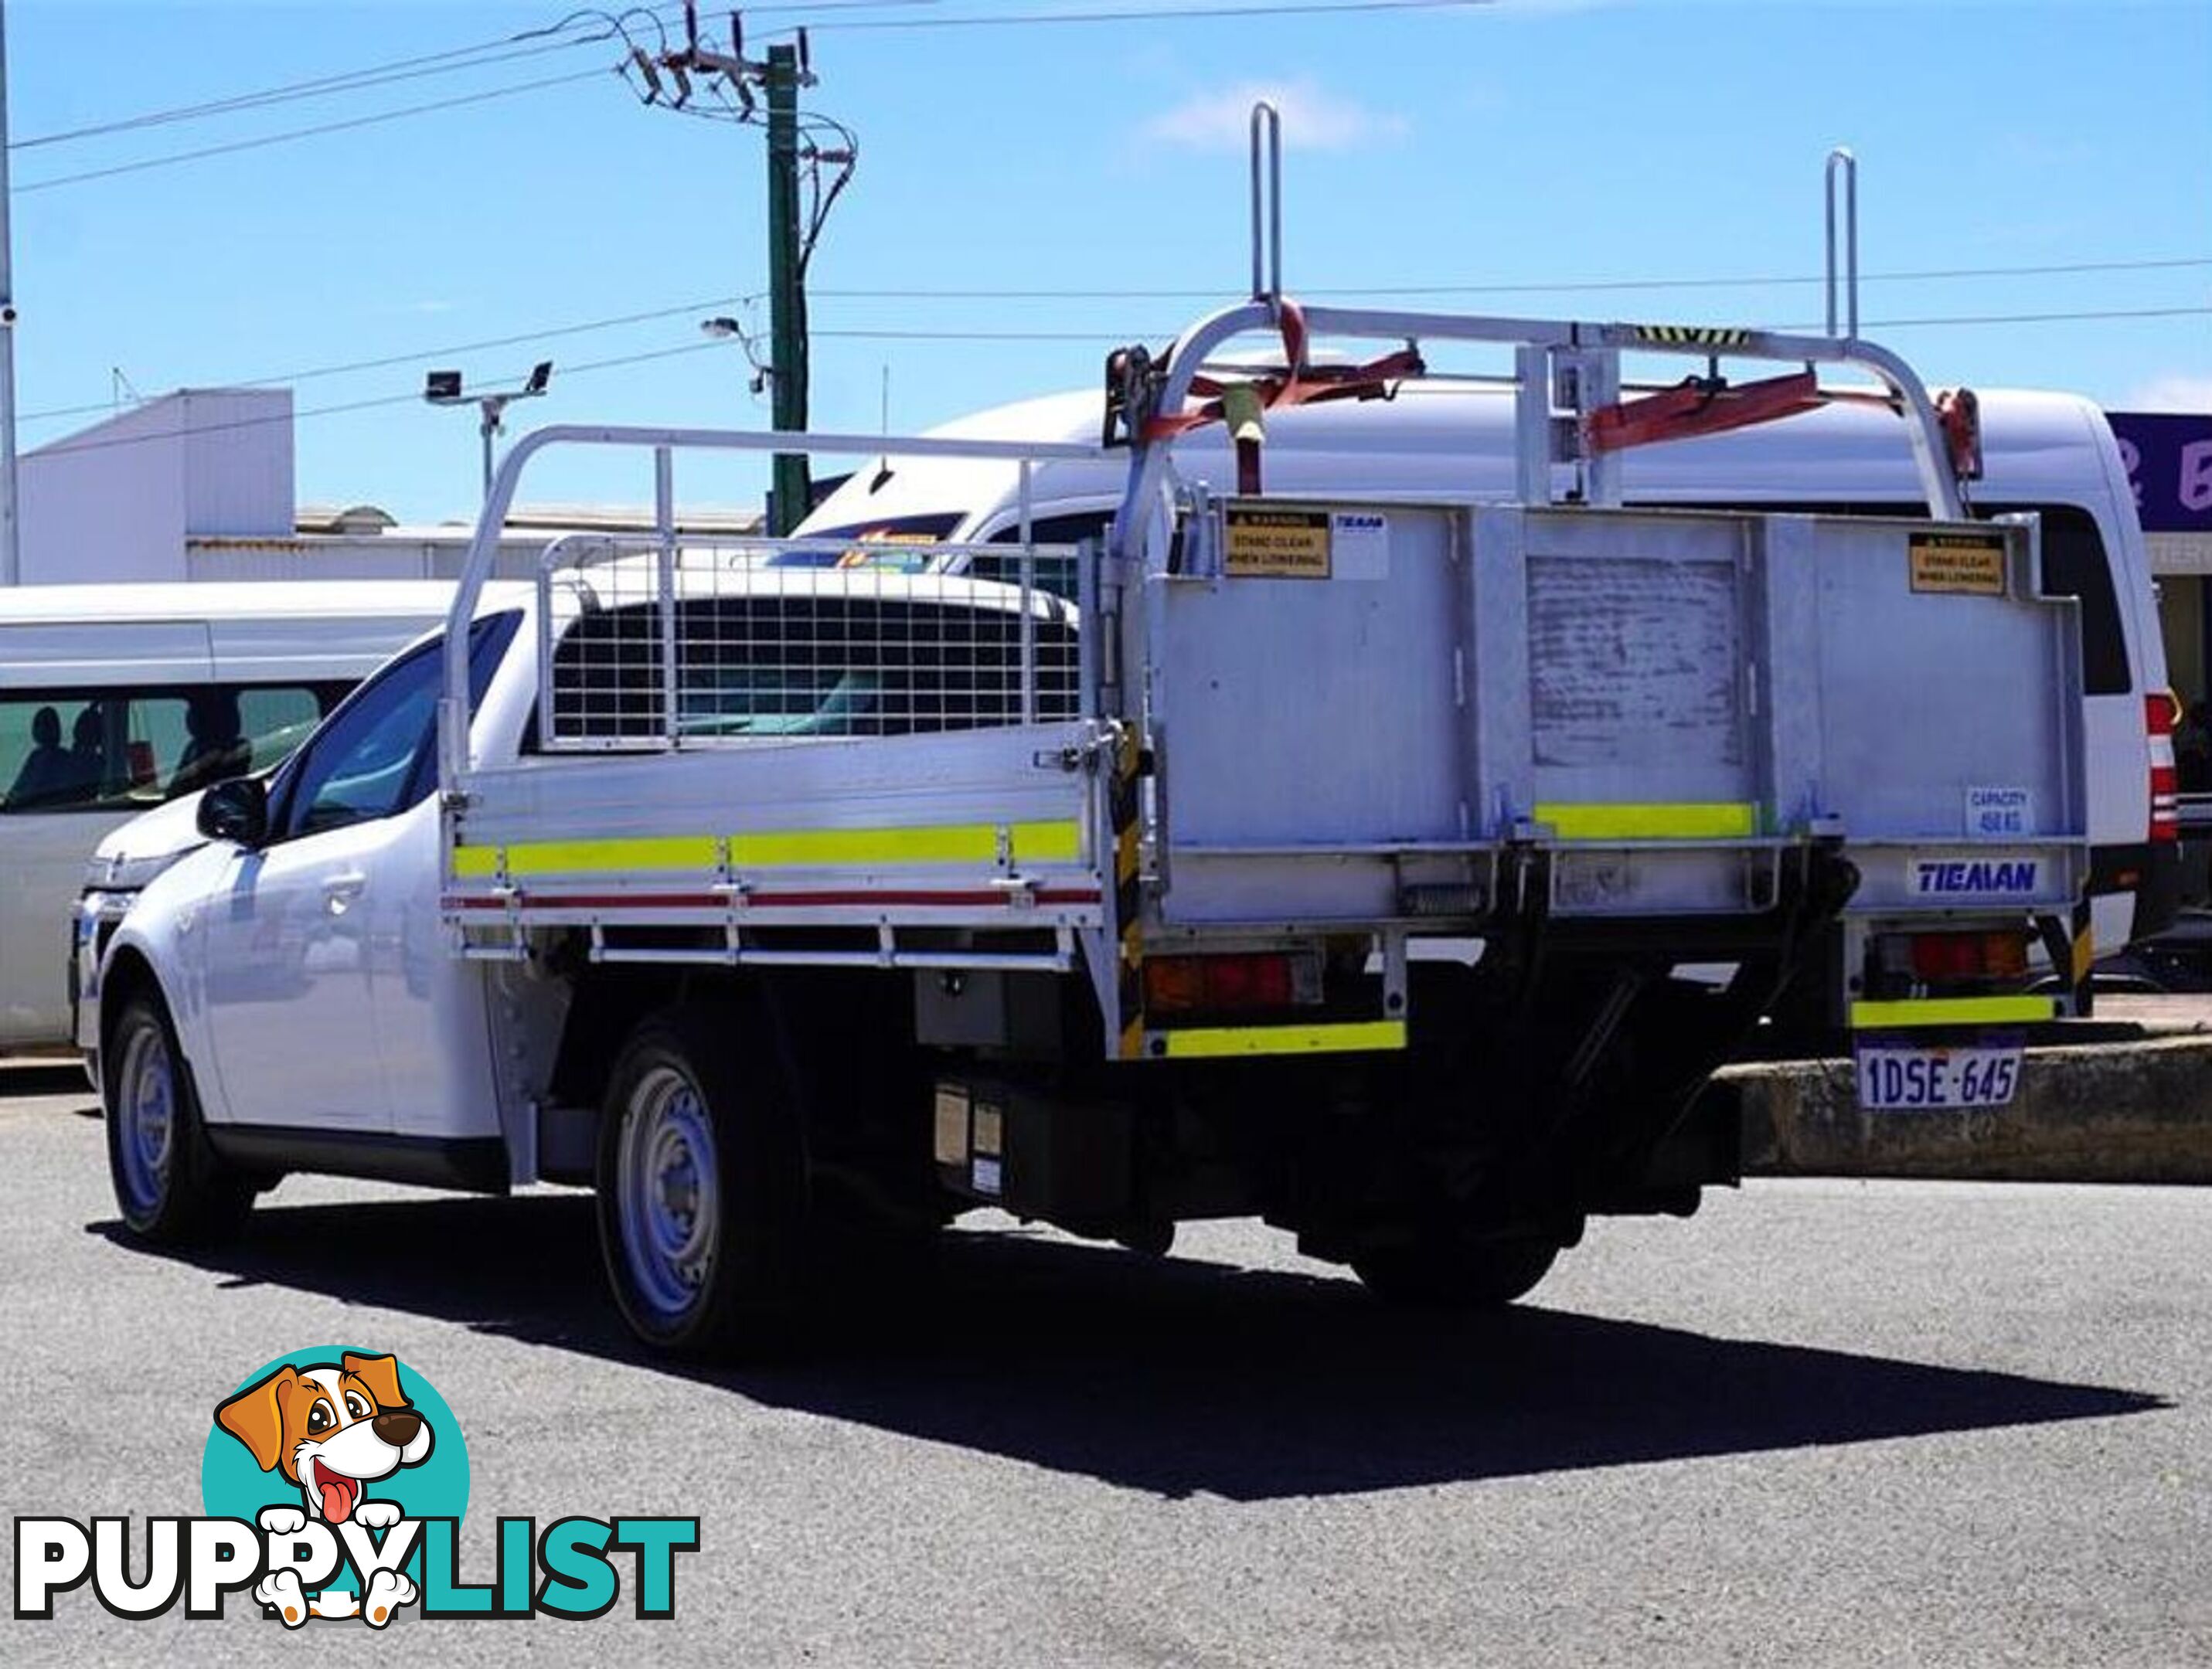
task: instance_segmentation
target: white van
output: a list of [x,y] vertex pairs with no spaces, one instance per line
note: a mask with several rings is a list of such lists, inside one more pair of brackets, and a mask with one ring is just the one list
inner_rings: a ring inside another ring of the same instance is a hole
[[[2084,398],[2057,393],[2004,391],[1978,393],[1984,476],[1972,489],[1974,513],[2039,512],[2048,584],[2081,598],[2097,948],[2113,950],[2169,926],[2178,907],[2181,866],[2171,732],[2175,719],[2144,543],[2125,470],[2103,412]],[[1474,381],[1407,385],[1383,410],[1343,402],[1268,413],[1262,454],[1265,484],[1270,493],[1369,491],[1458,500],[1514,496],[1514,398],[1510,386]],[[1750,429],[1637,449],[1622,455],[1626,503],[1917,514],[1924,508],[1911,455],[1893,414],[1877,406],[1844,402]],[[783,559],[1017,578],[1016,559],[933,553],[931,544],[1016,543],[1023,519],[1019,465],[994,460],[889,458],[862,467],[817,507],[798,533],[831,543]],[[1067,544],[1100,533],[1119,502],[1126,470],[1111,460],[1032,464],[1027,504],[1035,542]],[[1104,403],[1097,391],[1049,396],[976,413],[928,432],[946,438],[1097,441]],[[1237,471],[1222,426],[1194,430],[1176,444],[1176,469],[1183,481],[1233,492]],[[1930,701],[1981,700],[1987,693],[1946,689],[1943,667],[1923,668]],[[1060,577],[1041,567],[1035,581],[1056,589]]]
[[28,586],[0,592],[0,1051],[66,1047],[71,1039],[72,918],[89,859],[104,836],[149,809],[190,797],[217,780],[268,769],[288,755],[357,683],[407,642],[441,620],[453,598],[449,584],[291,582]]

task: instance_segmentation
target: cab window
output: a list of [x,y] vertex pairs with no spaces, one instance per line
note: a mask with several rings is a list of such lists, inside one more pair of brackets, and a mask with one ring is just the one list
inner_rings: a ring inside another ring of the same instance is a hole
[[[272,821],[277,840],[299,837],[392,815],[419,803],[431,790],[437,704],[442,688],[442,639],[416,646],[378,672],[338,709],[285,774],[279,810]],[[511,612],[478,621],[472,631],[471,675],[472,699],[480,701],[520,617]]]

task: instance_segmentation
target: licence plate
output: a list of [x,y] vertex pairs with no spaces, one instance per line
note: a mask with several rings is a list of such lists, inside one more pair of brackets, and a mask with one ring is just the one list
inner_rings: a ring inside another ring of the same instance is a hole
[[1861,1041],[1856,1051],[1857,1102],[1862,1108],[1873,1111],[1960,1109],[2006,1106],[2013,1100],[2019,1085],[2022,1048],[2010,1042],[1953,1046],[1918,1046],[1872,1040]]

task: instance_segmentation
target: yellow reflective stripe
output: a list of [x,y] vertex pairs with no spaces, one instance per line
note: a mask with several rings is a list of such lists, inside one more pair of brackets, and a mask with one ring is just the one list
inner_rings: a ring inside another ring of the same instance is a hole
[[[708,837],[635,838],[592,841],[520,843],[505,848],[507,872],[513,877],[595,871],[604,870],[713,870],[719,862],[715,842]],[[454,850],[454,873],[460,877],[490,877],[497,872],[500,847],[464,846]]]
[[[734,869],[887,864],[996,863],[1001,828],[1005,829],[1018,862],[1077,861],[1081,853],[1081,824],[1055,821],[994,824],[945,825],[896,828],[757,831],[728,835],[728,861]],[[635,871],[714,870],[721,863],[720,841],[707,835],[515,843],[504,848],[506,872],[512,877]],[[454,849],[453,874],[463,878],[488,878],[498,872],[501,847],[465,845]]]
[[1983,998],[1857,1001],[1850,1004],[1850,1023],[1853,1029],[2045,1022],[2055,1017],[2057,1000],[2048,997],[2011,996]]
[[1550,825],[1561,840],[1695,840],[1749,837],[1757,833],[1757,807],[1751,803],[1690,803],[1539,804],[1534,807],[1534,822]]
[[1298,1026],[1276,1026],[1188,1029],[1153,1033],[1167,1058],[1194,1058],[1393,1050],[1407,1047],[1407,1026],[1401,1020]]
[[1073,822],[1042,822],[1010,824],[940,825],[893,828],[771,831],[734,834],[729,837],[731,863],[734,868],[866,864],[994,863],[999,856],[999,834],[1004,827],[1017,859],[1039,861],[1074,860],[1080,854],[1080,825]]

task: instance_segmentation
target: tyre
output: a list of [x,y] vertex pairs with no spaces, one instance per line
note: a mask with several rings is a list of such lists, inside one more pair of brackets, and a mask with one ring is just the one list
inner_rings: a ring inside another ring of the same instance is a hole
[[222,1163],[207,1141],[194,1089],[164,1005],[157,996],[144,992],[129,999],[108,1036],[101,1076],[111,1179],[121,1216],[133,1234],[152,1241],[174,1245],[216,1240],[235,1231],[253,1202],[253,1180]]
[[635,1335],[654,1348],[687,1355],[764,1354],[783,1341],[796,1314],[806,1212],[804,1149],[798,1114],[771,1047],[746,1047],[744,1028],[732,1029],[728,1011],[686,1007],[641,1023],[626,1042],[612,1073],[601,1120],[596,1173],[597,1211],[603,1259],[617,1308]]
[[1561,1249],[1550,1240],[1525,1237],[1487,1240],[1437,1235],[1366,1253],[1351,1259],[1355,1274],[1371,1292],[1386,1302],[1435,1308],[1478,1310],[1504,1308],[1529,1293],[1547,1273]]

